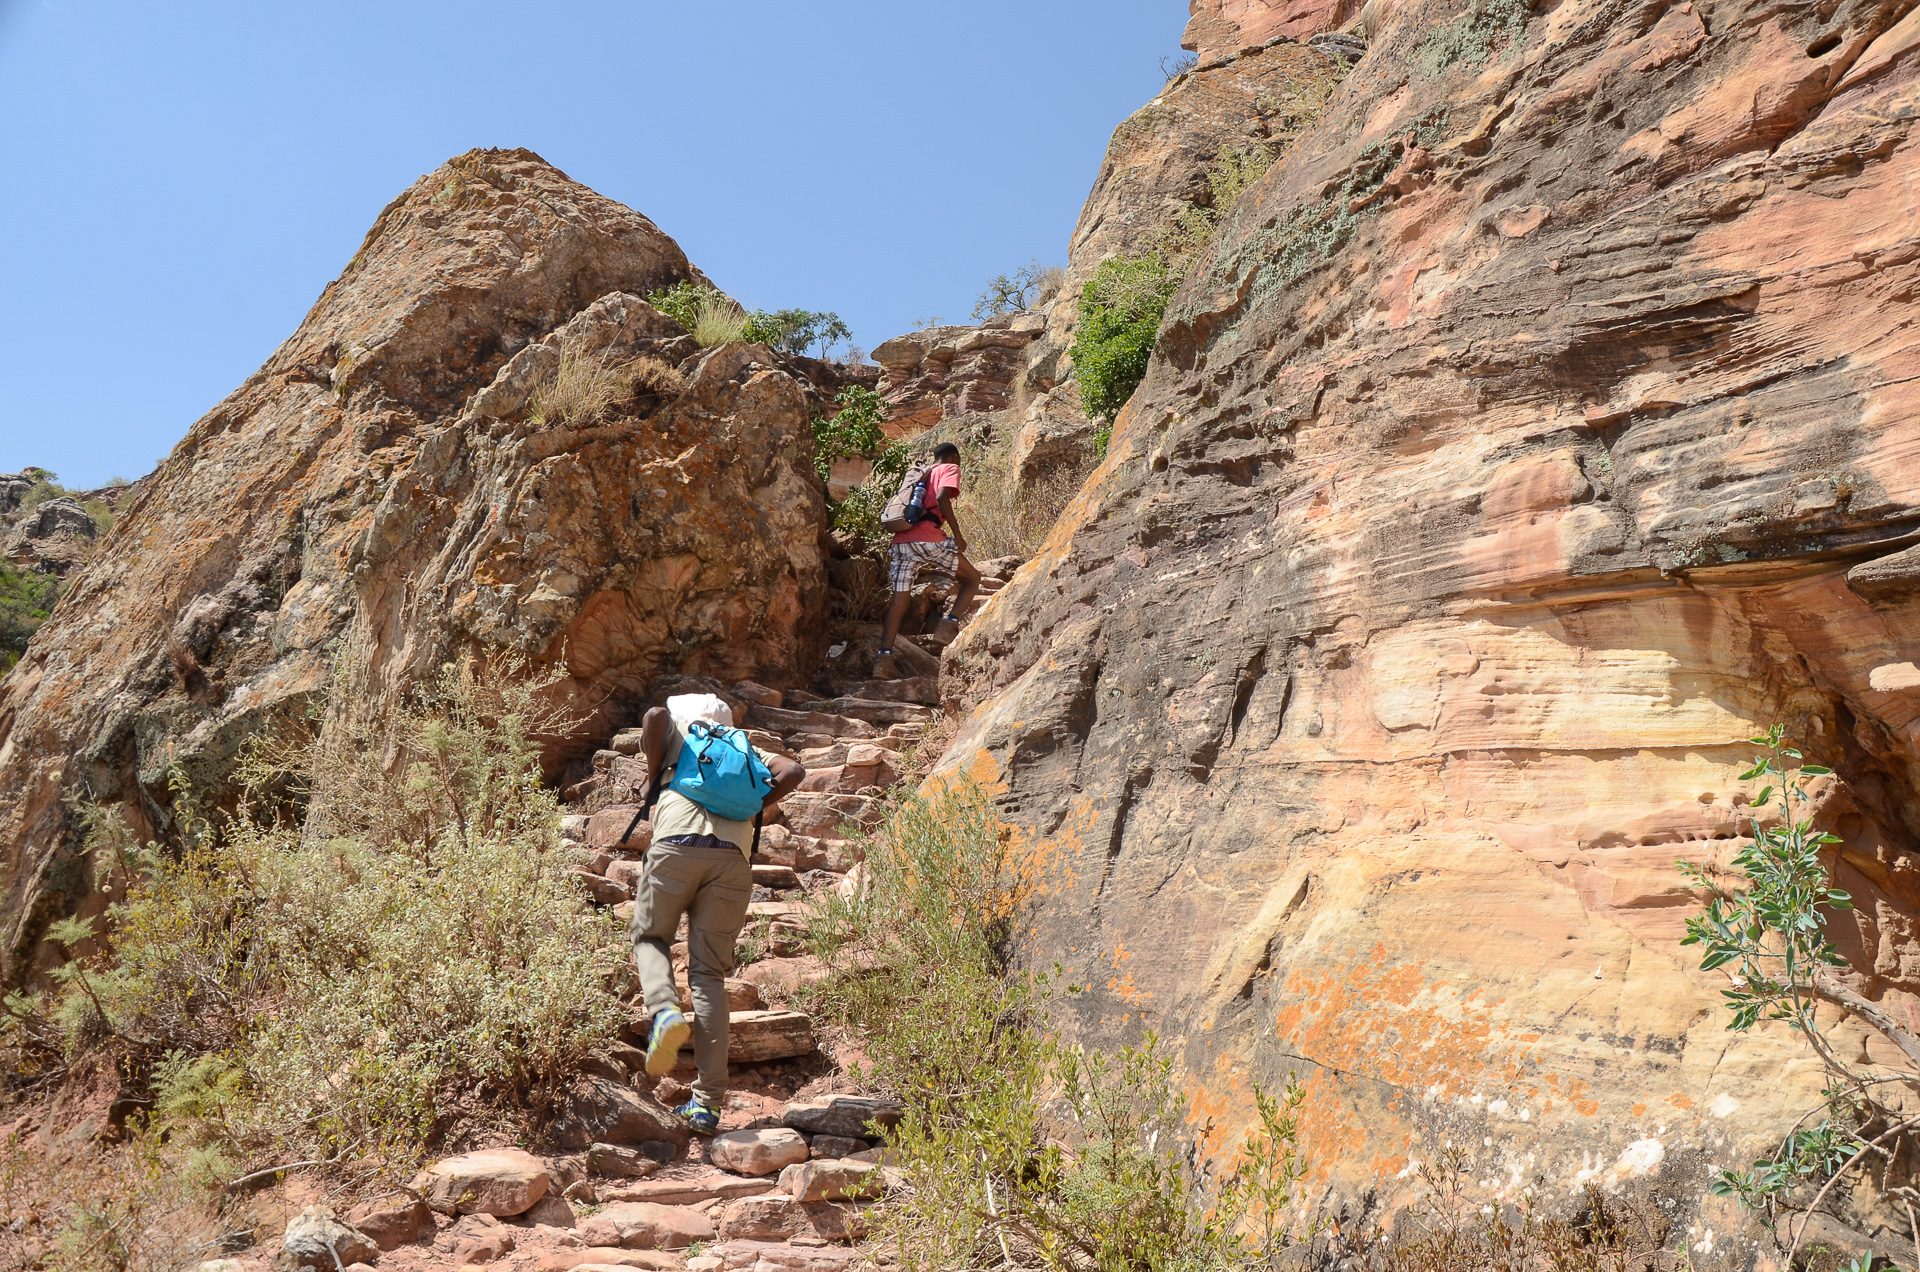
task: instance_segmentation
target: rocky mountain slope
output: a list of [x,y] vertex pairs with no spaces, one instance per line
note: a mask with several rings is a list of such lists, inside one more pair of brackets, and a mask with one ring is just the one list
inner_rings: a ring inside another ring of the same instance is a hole
[[[996,785],[1053,883],[1029,951],[1090,985],[1077,1025],[1087,1038],[1115,1042],[1145,1023],[1180,1039],[1196,1091],[1229,1124],[1249,1117],[1252,1085],[1308,1074],[1317,1170],[1329,1197],[1394,1199],[1445,1144],[1470,1145],[1471,1174],[1497,1200],[1540,1180],[1563,1194],[1592,1180],[1680,1197],[1698,1258],[1747,1259],[1726,1244],[1738,1213],[1703,1192],[1706,1172],[1747,1160],[1816,1098],[1813,1056],[1784,1033],[1728,1034],[1716,980],[1676,943],[1693,902],[1674,859],[1727,861],[1741,824],[1748,736],[1778,720],[1839,775],[1824,790],[1820,821],[1846,838],[1836,873],[1860,904],[1837,924],[1854,987],[1908,1020],[1916,1010],[1917,693],[1920,357],[1915,325],[1920,17],[1905,0],[1780,5],[1573,0],[1526,9],[1375,0],[1364,19],[1375,39],[1308,133],[1237,206],[1171,306],[1148,377],[1119,420],[1111,452],[1047,544],[948,654],[955,696],[978,703],[950,765]],[[1196,25],[1213,49],[1236,48],[1238,4],[1196,0]],[[1890,1059],[1885,1042],[1846,1025],[1835,1036],[1851,1053]]]
[[[394,695],[464,648],[501,647],[565,664],[561,692],[581,719],[574,736],[553,740],[552,767],[586,756],[663,670],[790,681],[815,658],[826,588],[822,493],[811,472],[810,417],[837,385],[829,365],[737,344],[707,354],[640,297],[699,273],[649,220],[582,187],[526,151],[473,151],[428,174],[386,208],[349,266],[266,365],[198,423],[124,507],[118,524],[0,690],[0,970],[10,984],[27,974],[47,918],[97,905],[62,796],[75,789],[124,809],[142,834],[167,827],[170,771],[217,797],[245,739],[303,713],[350,621],[365,624],[380,693]],[[613,387],[608,374],[644,359],[643,381]]]

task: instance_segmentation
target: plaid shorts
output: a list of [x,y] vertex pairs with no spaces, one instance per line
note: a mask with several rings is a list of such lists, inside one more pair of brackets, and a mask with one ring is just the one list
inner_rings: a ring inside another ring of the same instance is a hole
[[891,545],[889,560],[889,576],[892,590],[896,593],[910,591],[920,574],[929,572],[950,580],[956,573],[959,553],[956,543],[950,538],[937,541],[895,543]]

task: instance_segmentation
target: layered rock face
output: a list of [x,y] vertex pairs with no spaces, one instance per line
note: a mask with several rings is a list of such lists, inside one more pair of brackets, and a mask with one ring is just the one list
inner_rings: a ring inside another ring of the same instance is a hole
[[888,404],[889,416],[883,427],[889,437],[907,437],[921,433],[948,418],[1003,410],[1010,405],[1014,382],[1025,368],[1025,351],[1040,334],[1045,322],[1037,315],[1021,312],[998,316],[976,326],[955,325],[930,327],[891,339],[876,347],[871,356],[884,369],[877,389]]
[[142,830],[166,826],[170,769],[217,795],[245,739],[282,720],[298,720],[326,681],[339,638],[362,631],[374,692],[395,696],[446,658],[485,648],[514,650],[565,673],[557,687],[582,717],[577,737],[554,739],[554,764],[593,747],[662,670],[784,682],[815,659],[826,588],[820,487],[811,472],[810,394],[800,366],[755,345],[702,350],[640,296],[698,272],[649,220],[578,185],[527,151],[474,151],[424,177],[383,211],[354,260],[262,369],[199,422],[133,499],[0,691],[0,880],[4,885],[4,979],[21,980],[47,917],[96,905],[62,797],[76,791],[123,806]]
[[1168,224],[1190,204],[1211,205],[1207,172],[1226,150],[1284,150],[1338,83],[1346,67],[1337,56],[1268,33],[1244,53],[1212,59],[1170,81],[1162,92],[1114,130],[1093,188],[1073,231],[1062,285],[1036,313],[1045,322],[1042,336],[1032,344],[1013,396],[1016,467],[1025,480],[1080,463],[1090,451],[1093,428],[1080,403],[1070,358],[1083,287],[1106,258],[1142,253],[1155,247]]
[[1361,10],[1360,0],[1189,0],[1189,21],[1182,35],[1181,47],[1194,51],[1201,63],[1216,61],[1280,37],[1302,39],[1340,27]]
[[[1810,6],[1570,0],[1527,20],[1523,39],[1450,65],[1430,39],[1475,35],[1445,4],[1406,2],[1377,16],[1378,39],[1288,158],[1243,197],[1170,310],[1149,375],[1120,418],[1109,455],[1049,541],[949,654],[950,695],[979,703],[947,763],[997,785],[1049,888],[1029,950],[1090,986],[1077,1025],[1111,1042],[1147,1024],[1175,1038],[1205,1114],[1235,1128],[1287,1069],[1308,1079],[1307,1141],[1333,1204],[1405,1201],[1415,1166],[1458,1144],[1485,1199],[1652,1185],[1681,1200],[1698,1267],[1745,1264],[1736,1210],[1703,1194],[1708,1169],[1746,1163],[1818,1097],[1812,1052],[1785,1034],[1729,1034],[1713,977],[1677,941],[1696,902],[1672,867],[1676,857],[1726,864],[1744,832],[1746,737],[1779,720],[1837,775],[1822,792],[1821,821],[1846,838],[1834,871],[1860,904],[1833,922],[1854,986],[1901,1018],[1919,1013],[1920,549],[1920,340],[1915,334],[1920,218],[1920,16],[1881,0]],[[1848,1055],[1893,1059],[1890,1047],[1849,1024],[1834,1039]]]

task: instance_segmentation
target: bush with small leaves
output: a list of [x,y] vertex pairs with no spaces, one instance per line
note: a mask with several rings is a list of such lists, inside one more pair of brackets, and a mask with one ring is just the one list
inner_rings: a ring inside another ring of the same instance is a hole
[[[1841,982],[1834,972],[1849,965],[1826,932],[1830,914],[1853,908],[1851,894],[1834,886],[1824,856],[1844,841],[1817,827],[1809,781],[1832,776],[1826,766],[1808,763],[1779,724],[1749,740],[1764,751],[1740,777],[1765,783],[1749,805],[1751,838],[1732,857],[1732,879],[1700,863],[1677,862],[1682,875],[1709,894],[1705,912],[1690,918],[1682,944],[1702,946],[1701,968],[1726,971],[1730,985],[1722,991],[1730,1030],[1746,1032],[1763,1021],[1780,1022],[1803,1039],[1821,1060],[1829,1078],[1823,1101],[1791,1127],[1770,1157],[1716,1175],[1710,1190],[1761,1211],[1770,1225],[1802,1183],[1816,1186],[1809,1213],[1857,1162],[1898,1153],[1920,1120],[1897,1112],[1875,1093],[1892,1081],[1920,1095],[1920,1073],[1873,1071],[1834,1050],[1818,1012],[1823,1005],[1835,1007],[1878,1031],[1920,1067],[1920,1036]],[[1803,1219],[1793,1239],[1796,1248],[1807,1227]]]

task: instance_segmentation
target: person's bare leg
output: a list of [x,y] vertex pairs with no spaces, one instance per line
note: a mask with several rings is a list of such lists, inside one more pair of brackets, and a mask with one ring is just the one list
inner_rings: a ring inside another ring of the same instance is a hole
[[957,617],[977,594],[983,578],[978,571],[963,554],[957,556],[956,575],[960,582],[960,589],[948,612],[949,614]]
[[911,601],[911,592],[902,591],[893,593],[885,621],[880,648],[884,651],[891,651],[908,608]]

